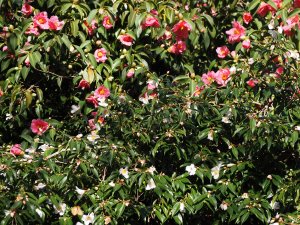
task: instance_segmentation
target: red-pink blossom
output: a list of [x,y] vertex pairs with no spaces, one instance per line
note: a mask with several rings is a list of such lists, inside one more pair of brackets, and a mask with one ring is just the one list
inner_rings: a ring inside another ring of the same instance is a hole
[[142,24],[142,28],[144,29],[148,27],[152,27],[159,28],[160,26],[160,24],[157,18],[156,17],[148,16],[144,22]]
[[41,29],[46,30],[44,29],[49,29],[48,18],[47,12],[41,12],[39,13],[33,17],[33,22],[35,27],[39,27]]
[[245,12],[243,15],[243,19],[244,23],[248,24],[253,20],[252,16],[249,12]]
[[196,97],[198,97],[204,89],[206,87],[202,86],[201,87],[197,85],[195,89],[195,91],[193,95]]
[[246,49],[249,49],[251,47],[251,43],[249,39],[247,39],[242,42],[242,47]]
[[218,47],[216,50],[217,53],[219,58],[225,58],[230,52],[227,46],[220,46],[222,47]]
[[216,72],[215,77],[216,82],[221,86],[226,86],[226,85],[230,79],[230,70],[227,68],[223,68],[225,69],[220,69]]
[[294,2],[293,6],[296,8],[300,8],[300,0],[294,0]]
[[238,22],[237,21],[233,21],[233,28],[227,31],[226,32],[227,36],[228,34],[228,42],[232,44],[240,41],[241,37],[243,37],[245,34],[246,29]]
[[274,13],[275,12],[277,11],[270,5],[264,2],[261,2],[261,3],[257,11],[257,14],[262,17],[264,17],[270,12]]
[[158,87],[158,83],[156,81],[152,80],[148,80],[147,83],[147,89],[149,90],[153,90],[157,88]]
[[59,20],[57,16],[51,16],[49,20],[48,19],[49,28],[50,30],[54,30],[55,31],[60,30],[62,29],[64,25],[64,21],[59,21]]
[[103,85],[102,85],[96,89],[94,93],[94,96],[97,98],[106,98],[110,96],[110,90]]
[[151,11],[150,9],[150,13],[153,15],[158,16],[158,11],[154,9],[152,9]]
[[46,131],[48,130],[49,126],[49,124],[45,121],[41,119],[33,119],[31,123],[31,128],[32,132],[36,134],[41,135]]
[[26,16],[27,16],[31,15],[34,9],[32,6],[27,3],[24,3],[22,7],[21,12]]
[[89,82],[83,79],[79,82],[78,88],[81,88],[83,90],[90,88],[90,86]]
[[173,26],[172,30],[175,34],[176,35],[176,39],[177,41],[182,40],[184,40],[188,38],[189,34],[189,33],[192,29],[191,25],[185,21],[183,20],[181,20],[181,21],[174,25],[174,28]]
[[176,43],[169,47],[168,51],[171,53],[178,55],[183,53],[186,49],[186,43],[183,41],[180,40],[176,42]]
[[284,67],[283,66],[279,66],[276,70],[276,72],[278,75],[282,75],[284,72]]
[[104,27],[104,28],[108,30],[109,29],[113,27],[113,25],[111,21],[111,18],[109,16],[105,16],[103,19],[102,24]]
[[254,88],[258,82],[258,81],[254,79],[251,79],[246,82],[249,87]]
[[16,144],[12,146],[10,150],[10,153],[15,156],[19,156],[24,154],[23,150],[22,149],[20,144]]
[[107,55],[106,57],[107,52],[106,49],[102,48],[101,49],[97,49],[94,54],[95,58],[97,62],[102,62],[104,63],[107,59]]
[[214,71],[209,71],[208,73],[204,74],[203,74],[201,78],[205,85],[211,85],[215,80],[216,75]]
[[133,40],[134,40],[132,36],[128,34],[123,34],[125,35],[121,35],[117,38],[121,41],[121,43],[127,46],[131,46],[133,44]]
[[97,98],[93,95],[95,94],[93,94],[89,95],[86,99],[86,101],[93,104],[95,106],[93,107],[98,107],[99,105]]
[[88,123],[90,130],[96,130],[96,128],[95,119],[93,118],[94,119],[90,119],[89,118]]
[[90,24],[86,21],[83,22],[83,24],[87,27],[88,31],[88,34],[91,35],[95,32],[94,31],[97,27],[97,22],[94,18],[91,22],[91,24]]
[[292,31],[293,27],[294,28],[297,24],[299,28],[299,17],[300,16],[296,15],[295,16],[288,18],[286,21],[287,24],[284,26],[282,28],[284,32],[287,36],[291,36],[293,32]]

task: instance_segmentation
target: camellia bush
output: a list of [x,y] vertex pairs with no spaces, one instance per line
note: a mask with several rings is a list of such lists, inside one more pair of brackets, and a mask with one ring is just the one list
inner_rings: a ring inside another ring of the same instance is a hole
[[300,100],[300,29],[300,0],[253,0],[249,1],[233,0],[151,0],[0,0],[0,220],[0,224],[47,224],[74,225],[105,224],[249,224],[300,225]]

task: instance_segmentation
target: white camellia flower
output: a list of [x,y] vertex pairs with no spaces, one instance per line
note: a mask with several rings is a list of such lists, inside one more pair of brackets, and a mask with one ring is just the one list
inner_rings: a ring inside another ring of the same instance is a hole
[[97,99],[98,101],[99,106],[106,107],[108,106],[108,103],[106,103],[106,98],[99,98]]
[[189,174],[189,175],[193,176],[191,175],[195,175],[196,171],[196,168],[194,164],[190,164],[192,165],[186,166],[186,170]]
[[219,177],[220,171],[222,164],[220,164],[216,166],[211,169],[211,173],[214,179],[218,179]]
[[145,171],[148,172],[152,175],[153,175],[156,170],[157,169],[153,166],[152,166]]
[[180,212],[185,212],[185,206],[183,202],[180,202],[180,209],[179,207]]
[[44,213],[41,209],[37,208],[35,209],[37,210],[35,210],[37,214],[38,214],[40,218],[43,218],[45,214]]
[[220,206],[221,209],[225,211],[226,211],[228,207],[228,203],[227,203],[224,201],[223,201]]
[[44,188],[45,187],[47,186],[43,183],[39,183],[33,187],[35,191],[36,190],[39,190]]
[[127,179],[129,178],[129,173],[127,167],[123,167],[125,168],[121,168],[119,171],[119,173]]
[[80,110],[80,106],[76,105],[72,105],[71,108],[71,113],[74,114]]
[[75,188],[77,189],[75,190],[78,194],[80,199],[86,191],[87,190],[81,189],[76,186]]
[[94,143],[94,142],[101,137],[98,135],[97,134],[95,131],[92,131],[91,134],[88,135],[87,138],[90,142]]
[[63,216],[66,210],[66,204],[65,203],[61,203],[57,206],[53,205],[55,206],[53,206],[56,214],[60,214],[58,215]]
[[86,225],[93,224],[94,220],[94,213],[89,213],[91,214],[85,215],[82,216],[82,220],[84,223],[84,225]]
[[44,144],[38,147],[40,148],[37,149],[40,149],[44,152],[50,148],[51,147],[47,144]]
[[155,188],[156,186],[156,185],[153,179],[151,178],[148,182],[146,188],[146,190],[150,190]]
[[115,184],[112,180],[109,184],[109,186],[114,187],[115,187]]

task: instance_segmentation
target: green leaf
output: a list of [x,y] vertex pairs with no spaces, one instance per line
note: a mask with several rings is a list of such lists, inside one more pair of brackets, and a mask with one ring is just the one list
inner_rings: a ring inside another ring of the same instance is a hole
[[87,20],[88,24],[91,24],[92,21],[95,17],[98,11],[98,9],[93,9],[95,10],[90,11],[89,16],[88,15]]

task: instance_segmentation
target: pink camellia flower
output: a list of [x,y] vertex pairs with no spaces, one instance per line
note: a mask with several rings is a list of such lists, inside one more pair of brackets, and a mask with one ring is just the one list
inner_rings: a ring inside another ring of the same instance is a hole
[[25,34],[32,34],[36,36],[40,35],[38,28],[36,27],[32,24],[25,32]]
[[8,46],[3,46],[2,50],[3,52],[8,51]]
[[276,70],[276,72],[278,75],[282,75],[284,72],[284,67],[283,66],[279,66]]
[[221,86],[226,86],[226,85],[230,79],[230,69],[226,68],[222,69],[221,69],[216,72],[215,77],[216,82]]
[[96,129],[95,119],[90,119],[89,118],[88,123],[90,130],[96,130],[97,128]]
[[251,79],[246,82],[249,87],[254,88],[258,82],[258,81],[254,79]]
[[299,26],[299,17],[300,16],[296,15],[292,17],[291,17],[286,20],[287,25],[283,26],[282,28],[284,32],[287,36],[291,36],[293,32],[292,33],[292,29],[297,25]]
[[48,21],[49,26],[50,30],[52,30],[57,31],[62,29],[64,24],[64,21],[59,21],[58,17],[56,16],[51,16],[49,20]]
[[108,30],[109,29],[113,27],[113,23],[112,25],[111,20],[109,16],[105,16],[103,19],[102,24],[104,27],[104,28]]
[[136,69],[133,68],[129,69],[129,70],[126,75],[127,78],[130,78],[134,76],[135,70]]
[[86,20],[83,22],[85,26],[86,26],[88,30],[88,34],[91,35],[93,35],[94,31],[97,27],[97,22],[94,18],[91,22],[91,24],[89,24]]
[[15,156],[19,156],[24,154],[23,150],[22,149],[20,144],[16,144],[12,146],[10,150],[10,153]]
[[232,44],[240,41],[241,37],[243,37],[245,34],[246,29],[238,22],[237,21],[233,21],[233,28],[227,31],[226,32],[227,36],[228,34],[228,42]]
[[214,71],[210,71],[206,74],[203,74],[201,78],[205,85],[209,85],[215,81],[216,75]]
[[123,34],[125,35],[120,35],[118,38],[121,42],[123,45],[130,46],[133,44],[133,40],[134,40],[132,36],[128,34]]
[[248,24],[253,20],[252,16],[249,12],[245,12],[243,15],[243,19],[244,23]]
[[145,29],[148,27],[152,27],[159,28],[160,26],[160,24],[157,18],[150,16],[150,17],[148,16],[144,22],[142,24],[142,28]]
[[104,63],[107,59],[106,55],[107,53],[106,49],[102,48],[101,49],[97,49],[94,54],[95,58],[97,62],[101,62]]
[[110,90],[103,85],[102,85],[96,89],[94,93],[94,96],[97,98],[104,98],[104,99],[110,96]]
[[30,64],[29,56],[27,56],[24,62],[25,62],[26,67],[28,67],[32,64]]
[[221,46],[223,47],[218,47],[216,50],[217,53],[219,58],[225,58],[230,52],[227,46]]
[[180,40],[176,42],[176,43],[169,47],[168,51],[171,53],[178,55],[183,53],[186,49],[186,43],[183,41]]
[[93,94],[89,95],[86,99],[86,101],[93,104],[95,106],[93,107],[98,107],[99,105],[97,98],[93,95],[95,94]]
[[181,21],[174,25],[174,28],[173,26],[172,30],[175,34],[176,35],[176,39],[177,41],[181,40],[184,40],[188,38],[189,33],[192,29],[191,25],[185,21],[183,20],[181,20]]
[[49,127],[49,123],[48,123],[45,121],[41,119],[33,119],[31,123],[31,128],[32,132],[36,134],[41,135],[46,131],[47,131]]
[[261,3],[257,11],[257,14],[262,17],[264,17],[270,12],[274,13],[276,10],[270,5],[264,2],[261,2]]
[[91,88],[90,87],[90,86],[89,82],[83,79],[79,82],[78,88],[81,88],[83,90]]
[[284,0],[272,0],[276,5],[278,9],[280,9],[282,5],[282,1]]
[[157,88],[158,87],[158,83],[156,81],[152,80],[148,80],[147,83],[147,89],[149,90],[153,90]]
[[47,29],[49,29],[48,18],[47,12],[40,12],[40,13],[34,16],[33,18],[34,26],[44,30]]
[[246,49],[249,49],[251,47],[251,43],[249,39],[247,39],[242,42],[242,47]]
[[31,15],[34,9],[32,6],[27,3],[24,3],[22,7],[21,12],[26,16],[27,16]]

